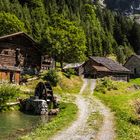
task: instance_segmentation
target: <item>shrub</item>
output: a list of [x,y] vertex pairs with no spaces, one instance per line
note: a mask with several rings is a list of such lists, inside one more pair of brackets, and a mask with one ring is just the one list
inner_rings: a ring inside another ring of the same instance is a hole
[[67,69],[64,74],[67,78],[70,78],[71,76],[76,74],[75,70],[73,69]]
[[106,93],[106,91],[115,90],[119,89],[116,87],[118,86],[114,84],[114,83],[110,78],[106,77],[105,78],[99,79],[98,83],[95,90],[102,93]]
[[140,99],[137,99],[133,101],[133,104],[135,112],[137,115],[140,115]]
[[43,79],[50,82],[52,86],[56,86],[59,80],[58,81],[58,76],[55,70],[49,70],[46,74]]
[[1,110],[3,106],[4,107],[5,106],[7,101],[9,101],[9,100],[14,98],[17,97],[20,92],[20,89],[13,85],[9,84],[4,84],[0,85],[0,104]]
[[27,80],[28,79],[32,78],[32,76],[28,74],[26,74],[22,76],[22,78]]

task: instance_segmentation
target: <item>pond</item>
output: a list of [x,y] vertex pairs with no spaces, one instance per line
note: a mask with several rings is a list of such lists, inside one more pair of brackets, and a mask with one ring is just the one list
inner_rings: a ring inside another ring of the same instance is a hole
[[32,131],[33,129],[39,125],[39,124],[48,122],[48,118],[47,114],[46,116],[41,116],[25,114],[21,112],[18,111],[14,112],[16,111],[12,112],[0,113],[0,140],[15,140],[20,136],[27,134],[27,133]]

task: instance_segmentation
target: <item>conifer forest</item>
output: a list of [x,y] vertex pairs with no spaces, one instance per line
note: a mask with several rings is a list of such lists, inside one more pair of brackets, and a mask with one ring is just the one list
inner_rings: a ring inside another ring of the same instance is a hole
[[102,8],[98,3],[98,1],[86,0],[0,0],[0,36],[1,36],[20,31],[22,31],[28,34],[39,44],[41,51],[46,52],[50,55],[54,57],[56,61],[63,63],[64,62],[74,62],[83,61],[89,56],[107,56],[112,55],[116,57],[119,62],[123,64],[128,57],[134,53],[139,54],[140,50],[140,25],[128,17],[123,16],[122,14],[118,12],[112,11],[106,8]]

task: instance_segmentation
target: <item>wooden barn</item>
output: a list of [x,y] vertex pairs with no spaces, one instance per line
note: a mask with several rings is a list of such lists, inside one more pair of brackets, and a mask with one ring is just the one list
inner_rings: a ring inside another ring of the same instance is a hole
[[[21,72],[23,74],[28,74],[32,73],[32,74],[40,70],[41,66],[41,54],[38,47],[37,43],[29,36],[26,33],[20,32],[0,37],[0,67],[1,67],[0,71],[5,71],[5,74],[7,74],[8,70],[10,73],[17,73]],[[2,69],[5,68],[7,69]],[[12,74],[11,75],[12,78]],[[12,79],[11,77],[10,79]],[[19,81],[18,79],[17,81]]]
[[109,76],[114,80],[119,80],[128,81],[129,79],[130,71],[126,68],[121,65],[117,62],[111,59],[103,57],[89,57],[89,60],[86,61],[84,65],[84,73],[85,77],[98,78],[102,78],[108,76]]
[[140,55],[133,55],[131,56],[130,56],[124,65],[125,67],[131,71],[131,77],[133,78],[140,77]]
[[48,55],[43,55],[42,58],[41,65],[41,69],[44,70],[54,69],[55,67],[55,60],[51,57]]

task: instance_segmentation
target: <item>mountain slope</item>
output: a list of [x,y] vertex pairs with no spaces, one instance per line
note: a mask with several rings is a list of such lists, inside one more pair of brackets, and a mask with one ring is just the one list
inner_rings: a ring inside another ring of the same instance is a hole
[[109,9],[116,10],[127,13],[131,14],[130,13],[132,14],[135,13],[140,13],[140,0],[98,0],[100,1],[104,1],[105,4]]
[[[93,3],[93,0],[36,0],[0,0],[0,36],[18,31],[23,29],[39,43],[44,53],[45,51],[55,58],[59,62],[68,62],[83,61],[84,57],[95,56],[104,56],[115,55],[120,63],[124,63],[125,59],[127,59],[130,55],[134,53],[133,49],[137,53],[140,48],[140,40],[139,26],[135,25],[131,20],[119,14],[113,12],[107,9],[100,8],[97,3]],[[119,5],[120,1],[106,0],[107,7],[111,6],[115,9]],[[104,6],[103,0],[100,0],[101,4]],[[23,28],[19,28],[21,24],[25,26]],[[138,30],[137,34],[135,34],[134,30]],[[130,0],[128,0],[127,4],[130,4]],[[16,25],[15,23],[15,19],[17,19]],[[135,38],[139,39],[137,42]],[[72,53],[74,49],[76,52]]]

